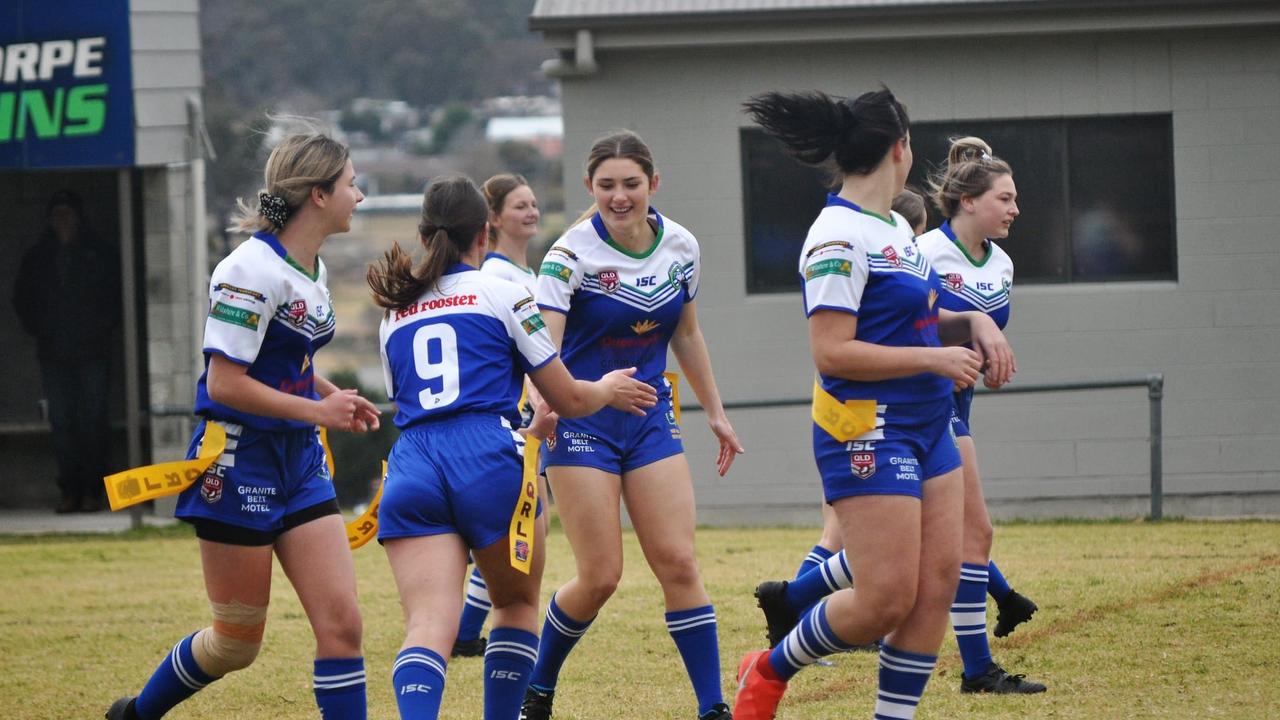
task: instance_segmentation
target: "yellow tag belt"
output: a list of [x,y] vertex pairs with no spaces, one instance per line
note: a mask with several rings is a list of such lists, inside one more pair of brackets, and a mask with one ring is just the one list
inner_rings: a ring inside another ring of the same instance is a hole
[[816,379],[813,387],[812,418],[815,423],[837,441],[848,442],[875,428],[876,418],[876,402],[872,400],[850,400],[840,401],[822,388]]
[[[104,478],[108,498],[113,511],[159,498],[178,494],[194,484],[226,449],[226,432],[219,423],[208,420],[196,459],[162,463],[130,469]],[[509,550],[511,566],[526,574],[530,572],[535,540],[533,526],[538,500],[538,467],[542,441],[526,443],[523,465],[522,489],[513,512],[509,529]],[[355,551],[377,536],[377,516],[387,472],[386,460],[382,464],[382,481],[368,506],[360,516],[345,524],[350,548]],[[665,372],[664,376],[671,386],[673,407],[676,423],[681,421],[677,373]],[[327,430],[321,426],[319,433],[331,478],[335,475],[333,456],[327,440]],[[519,404],[524,405],[526,398],[523,394]]]

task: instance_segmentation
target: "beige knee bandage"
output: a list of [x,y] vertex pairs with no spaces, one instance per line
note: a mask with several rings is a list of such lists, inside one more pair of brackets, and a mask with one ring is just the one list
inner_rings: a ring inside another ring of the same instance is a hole
[[260,648],[264,630],[267,608],[249,606],[236,601],[229,603],[211,603],[213,618],[213,626],[200,631],[192,641],[193,656],[200,668],[213,677],[220,677],[235,670],[243,669],[252,663]]

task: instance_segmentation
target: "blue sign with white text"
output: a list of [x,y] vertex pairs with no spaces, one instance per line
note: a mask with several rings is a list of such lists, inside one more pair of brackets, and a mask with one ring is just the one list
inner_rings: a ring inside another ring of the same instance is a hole
[[128,167],[134,163],[135,143],[128,0],[7,0],[0,5],[0,168]]

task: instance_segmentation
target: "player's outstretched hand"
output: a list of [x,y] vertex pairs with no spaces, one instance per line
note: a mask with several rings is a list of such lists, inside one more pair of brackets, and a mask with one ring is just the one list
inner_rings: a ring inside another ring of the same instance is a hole
[[657,400],[655,388],[648,384],[634,379],[636,368],[632,367],[609,372],[598,381],[609,390],[611,398],[608,406],[639,416],[644,416],[647,409],[654,407]]
[[977,352],[960,346],[932,348],[933,372],[943,376],[955,382],[958,390],[974,385],[981,374],[982,361]]
[[746,453],[727,417],[722,416],[709,420],[709,424],[712,431],[716,436],[719,442],[719,450],[716,463],[719,475],[723,477],[728,471],[738,455]]
[[335,430],[349,430],[352,426],[356,416],[357,401],[361,399],[355,389],[341,389],[331,393],[319,402],[316,424]]
[[354,433],[362,433],[379,430],[380,425],[379,417],[381,413],[373,403],[364,397],[357,396],[354,411],[352,423],[347,429]]
[[983,362],[984,383],[988,388],[997,389],[1007,383],[1016,371],[1016,361],[1011,347],[1006,338],[992,319],[983,313],[975,313],[971,322],[971,342]]

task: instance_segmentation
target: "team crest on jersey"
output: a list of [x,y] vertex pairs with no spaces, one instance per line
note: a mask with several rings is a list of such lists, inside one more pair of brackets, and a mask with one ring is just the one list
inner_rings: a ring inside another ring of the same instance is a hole
[[682,268],[679,262],[673,262],[668,271],[668,277],[671,284],[678,287],[683,284],[683,275]]
[[203,477],[200,492],[201,497],[209,504],[217,503],[222,498],[223,490],[223,479],[216,472],[217,467],[216,465],[207,470]]
[[612,293],[617,290],[620,284],[619,274],[616,270],[609,269],[600,271],[597,277],[601,288],[607,293]]
[[947,286],[950,290],[957,291],[961,290],[963,287],[963,279],[960,273],[947,273],[944,278]]
[[514,551],[516,560],[520,562],[524,562],[528,561],[530,554],[530,548],[528,542],[523,540],[518,540],[515,542]]
[[891,245],[883,248],[882,253],[886,261],[899,268],[902,266],[902,262],[897,253],[895,248]]
[[291,302],[289,306],[288,315],[290,322],[296,326],[300,327],[304,325],[307,313],[307,308],[305,300],[299,299]]
[[875,453],[871,452],[852,452],[850,455],[851,473],[860,479],[866,480],[876,473]]

